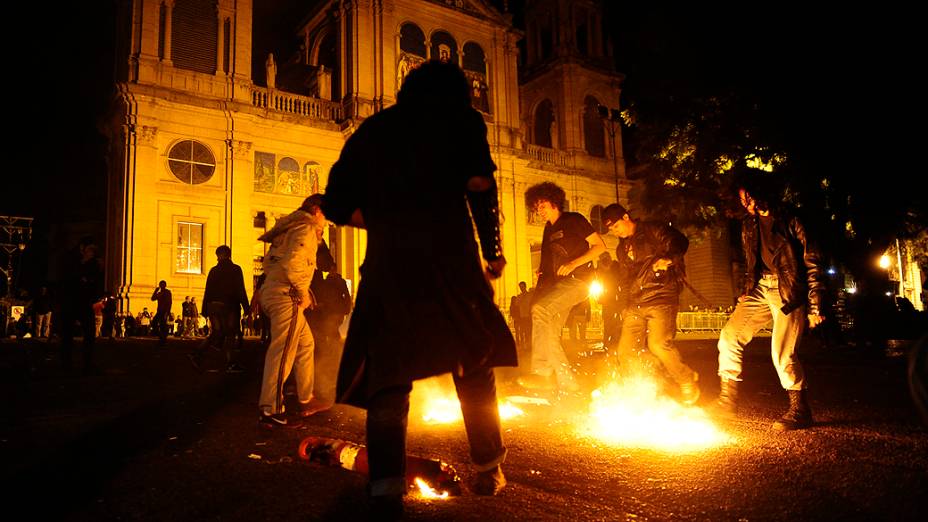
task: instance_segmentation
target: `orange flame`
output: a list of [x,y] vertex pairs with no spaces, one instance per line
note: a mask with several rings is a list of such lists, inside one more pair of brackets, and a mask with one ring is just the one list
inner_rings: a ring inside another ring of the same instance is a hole
[[419,493],[421,497],[429,499],[447,499],[450,495],[448,491],[438,492],[422,479],[417,476],[414,481],[419,490]]
[[638,377],[628,379],[622,383],[613,382],[593,392],[589,418],[582,430],[585,434],[614,445],[648,448],[674,452],[686,452],[707,449],[731,442],[731,437],[717,429],[702,409],[695,407],[686,407],[669,398],[659,396],[657,383],[651,378]]
[[[461,407],[459,402],[456,398],[446,397],[430,397],[425,400],[424,411],[422,418],[426,423],[435,424],[448,424],[462,421]],[[524,411],[509,401],[503,401],[498,403],[499,412],[501,420],[508,420],[519,416],[524,415]]]

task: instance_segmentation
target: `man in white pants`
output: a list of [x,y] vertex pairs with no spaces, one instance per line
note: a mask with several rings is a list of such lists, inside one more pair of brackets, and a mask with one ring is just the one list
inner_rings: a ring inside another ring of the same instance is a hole
[[740,201],[747,213],[742,225],[742,245],[745,258],[745,272],[743,293],[732,315],[723,329],[718,342],[719,356],[720,395],[716,404],[716,413],[724,417],[731,417],[737,414],[738,386],[741,379],[743,351],[757,331],[772,320],[771,355],[782,386],[787,393],[790,403],[788,411],[773,424],[774,429],[782,431],[809,428],[813,421],[806,394],[807,386],[797,347],[806,323],[813,329],[823,321],[822,302],[824,292],[823,273],[818,250],[808,237],[801,221],[781,209],[774,208],[773,203],[779,200],[765,173],[744,174],[736,183]]
[[303,312],[306,308],[314,306],[315,302],[309,287],[316,264],[316,254],[319,235],[317,231],[325,225],[325,219],[320,209],[321,195],[315,194],[306,199],[299,209],[277,221],[272,229],[259,238],[263,241],[272,243],[262,263],[267,278],[260,290],[260,308],[271,318],[271,338],[266,355],[259,404],[260,414],[259,425],[266,428],[295,427],[298,423],[285,415],[283,387],[292,369],[295,373],[296,394],[301,407],[298,412],[302,417],[314,413],[310,406],[313,396],[314,360],[314,341]]

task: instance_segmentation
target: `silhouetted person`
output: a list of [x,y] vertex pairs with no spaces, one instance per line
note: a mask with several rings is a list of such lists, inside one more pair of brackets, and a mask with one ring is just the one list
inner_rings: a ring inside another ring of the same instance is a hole
[[152,327],[159,338],[159,345],[165,345],[168,331],[167,324],[168,317],[170,313],[172,304],[172,294],[167,288],[167,282],[162,280],[154,291],[151,298],[152,301],[157,301],[157,308],[156,313],[151,322]]
[[528,292],[526,282],[523,281],[519,283],[519,294],[512,296],[510,303],[510,314],[512,318],[515,333],[515,337],[517,344],[521,350],[525,351],[530,343],[531,327],[531,306],[532,294]]
[[317,299],[317,307],[310,315],[310,323],[316,343],[316,378],[314,388],[315,399],[318,399],[318,409],[328,409],[334,404],[337,373],[342,353],[343,345],[339,332],[339,327],[351,309],[352,303],[346,282],[335,270],[333,269],[314,291]]
[[49,337],[51,329],[52,309],[51,297],[47,287],[43,286],[33,301],[32,308],[35,315],[35,334],[36,338],[45,338]]
[[[461,406],[473,462],[478,471],[474,489],[477,494],[494,495],[506,483],[500,468],[507,452],[501,437],[493,367],[517,365],[515,343],[503,317],[495,305],[487,278],[498,278],[505,264],[500,244],[497,188],[483,118],[471,107],[467,82],[458,66],[429,61],[409,74],[399,94],[397,104],[366,119],[347,142],[330,175],[324,202],[325,215],[334,222],[367,228],[368,238],[365,262],[338,378],[339,401],[367,409],[367,435],[370,477],[369,493],[375,513],[390,517],[400,517],[405,490],[405,447],[409,394],[414,380],[452,372]],[[476,224],[484,262],[480,261],[474,234]]]
[[93,306],[102,293],[102,271],[97,256],[97,248],[92,238],[86,236],[81,239],[77,248],[69,253],[64,266],[64,274],[61,286],[61,345],[61,365],[69,371],[73,366],[72,355],[75,323],[79,323],[83,339],[84,372],[90,374],[99,372],[94,361],[94,344],[95,322]]
[[226,371],[230,373],[239,373],[244,369],[233,357],[233,349],[226,344],[235,337],[239,330],[239,312],[242,308],[247,316],[250,309],[244,282],[243,272],[240,266],[231,261],[231,247],[222,244],[216,250],[217,264],[209,270],[203,300],[203,312],[209,320],[210,328],[210,335],[202,345],[191,354],[191,362],[198,369],[202,368],[204,353],[210,345],[226,355]]

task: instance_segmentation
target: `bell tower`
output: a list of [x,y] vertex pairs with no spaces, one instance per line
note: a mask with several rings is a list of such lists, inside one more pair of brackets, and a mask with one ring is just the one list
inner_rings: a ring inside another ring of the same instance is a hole
[[621,85],[624,76],[616,71],[611,49],[604,32],[602,0],[527,0],[525,14],[526,32],[523,53],[524,65],[520,75],[523,133],[528,144],[596,159],[607,159],[615,163],[606,165],[624,178],[624,163],[622,159],[620,128],[601,115],[601,109],[618,108]]

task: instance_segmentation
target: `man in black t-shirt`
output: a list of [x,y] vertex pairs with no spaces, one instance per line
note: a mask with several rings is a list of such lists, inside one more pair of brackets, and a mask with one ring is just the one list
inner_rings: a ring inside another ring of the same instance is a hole
[[593,261],[606,250],[604,242],[585,217],[578,213],[564,212],[566,197],[564,190],[549,181],[530,187],[526,193],[526,203],[530,210],[544,218],[547,223],[544,229],[536,299],[532,307],[532,355],[531,374],[518,380],[522,386],[529,388],[546,388],[557,387],[560,391],[575,392],[579,389],[560,342],[560,334],[570,309],[577,304],[588,298],[589,286],[594,274]]

